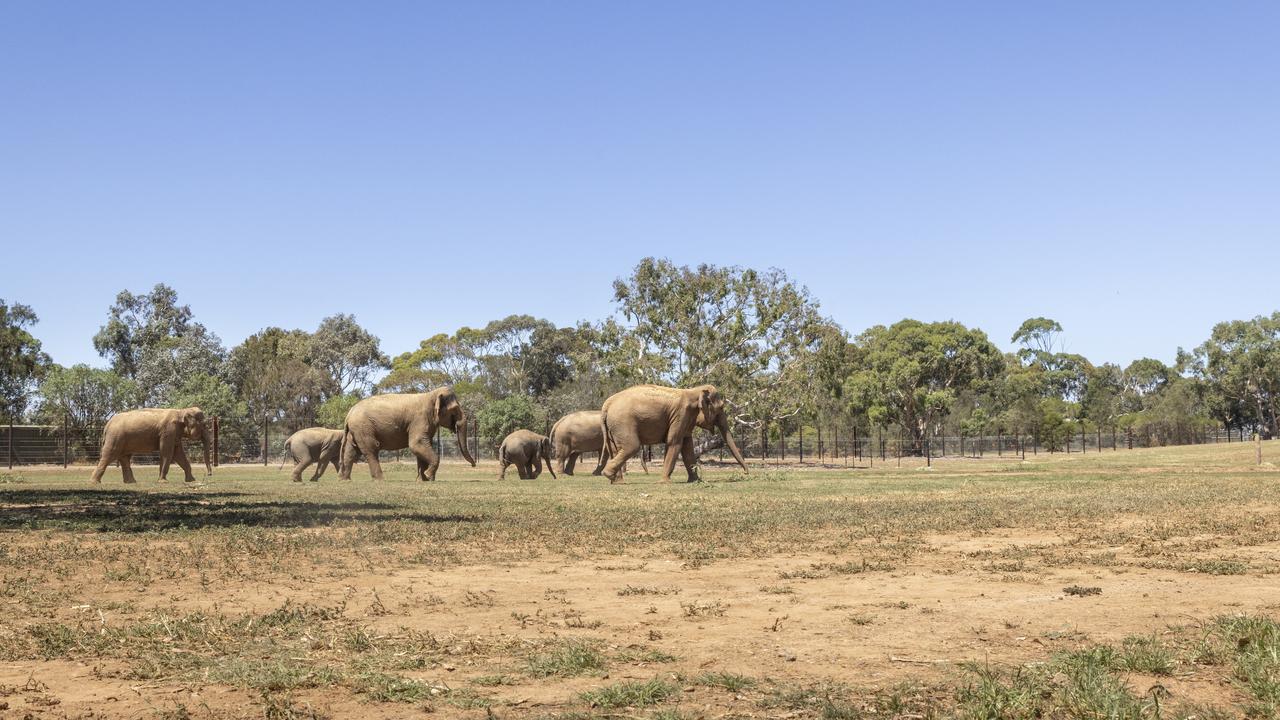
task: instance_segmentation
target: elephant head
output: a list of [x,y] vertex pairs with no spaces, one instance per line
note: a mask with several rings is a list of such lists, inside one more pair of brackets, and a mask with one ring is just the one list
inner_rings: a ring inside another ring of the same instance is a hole
[[459,449],[463,457],[474,467],[476,462],[469,452],[467,430],[468,422],[465,412],[452,389],[445,387],[436,391],[434,401],[429,410],[433,415],[432,419],[437,427],[445,427],[455,433]]
[[553,478],[557,477],[554,470],[552,461],[553,455],[553,445],[550,437],[543,437],[539,444],[539,451],[542,457],[546,462],[547,468]]
[[208,475],[212,475],[211,452],[212,443],[209,435],[205,415],[199,407],[190,407],[178,411],[178,422],[180,435],[187,439],[198,440],[202,443],[204,462]]
[[698,403],[699,407],[696,423],[699,427],[718,432],[721,436],[734,458],[745,471],[747,467],[741,453],[729,432],[729,423],[725,407],[725,401],[714,385],[703,385],[693,390],[699,394]]

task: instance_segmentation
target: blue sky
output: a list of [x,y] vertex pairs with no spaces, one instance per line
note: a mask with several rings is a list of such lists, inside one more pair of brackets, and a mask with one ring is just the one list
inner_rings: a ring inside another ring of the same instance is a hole
[[787,269],[850,332],[908,317],[956,320],[985,329],[1002,347],[1023,318],[1045,314],[1064,323],[1066,348],[1100,362],[1163,357],[1204,340],[1214,322],[1280,310],[1280,91],[1280,3],[831,2],[101,3],[18,0],[0,5],[0,295],[33,306],[42,319],[35,331],[58,363],[99,362],[90,342],[117,291],[169,283],[228,347],[266,325],[313,329],[329,313],[354,312],[393,355],[433,334],[519,312],[566,324],[612,313],[610,284],[643,257]]

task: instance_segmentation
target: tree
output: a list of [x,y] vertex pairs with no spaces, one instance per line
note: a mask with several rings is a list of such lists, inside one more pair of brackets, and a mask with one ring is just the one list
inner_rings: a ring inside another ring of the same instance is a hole
[[336,393],[336,387],[326,373],[312,366],[313,337],[302,330],[285,331],[279,328],[268,328],[251,336],[231,351],[228,363],[228,375],[240,399],[245,402],[249,412],[255,418],[270,417],[289,420],[288,426],[295,429],[313,424],[317,407],[328,395]]
[[0,298],[0,405],[0,412],[10,419],[16,419],[26,410],[29,396],[50,360],[42,350],[42,344],[26,329],[39,321],[36,313],[28,306],[17,303],[10,305]]
[[540,424],[537,409],[529,398],[523,395],[514,395],[486,403],[476,414],[479,435],[496,444],[500,443],[510,433],[517,429],[524,428],[528,429],[537,428]]
[[1280,311],[1268,316],[1258,316],[1250,320],[1223,322],[1214,327],[1208,340],[1195,350],[1188,363],[1192,373],[1213,387],[1214,399],[1212,405],[1218,418],[1230,425],[1233,420],[1239,425],[1254,424],[1265,437],[1280,437],[1280,416],[1277,406],[1280,401]]
[[160,338],[146,346],[141,353],[135,379],[143,394],[144,403],[151,406],[171,406],[180,404],[176,397],[186,380],[196,374],[218,376],[223,372],[226,352],[219,339],[199,323],[192,323],[181,336]]
[[1024,345],[1026,353],[1050,355],[1057,352],[1060,344],[1057,339],[1058,334],[1063,332],[1062,325],[1055,320],[1043,317],[1036,317],[1024,321],[1011,337],[1011,342]]
[[109,311],[108,319],[93,339],[95,349],[111,362],[112,370],[122,377],[136,380],[144,403],[151,405],[174,405],[174,395],[186,378],[196,373],[219,374],[226,354],[220,340],[199,323],[193,321],[190,307],[177,304],[177,292],[161,282],[149,294],[135,295],[127,290],[120,292]]
[[345,419],[348,412],[361,398],[354,394],[342,394],[331,396],[318,407],[316,413],[316,422],[321,426],[334,429],[343,429],[345,425]]
[[136,378],[147,350],[161,341],[185,335],[191,324],[192,312],[189,306],[177,304],[177,291],[160,282],[149,294],[136,295],[127,290],[121,291],[110,309],[107,323],[103,325],[93,339],[94,346],[100,355],[110,361],[113,371],[125,378]]
[[54,425],[60,424],[66,418],[71,436],[83,439],[91,437],[104,426],[107,420],[115,413],[135,407],[139,403],[141,394],[135,382],[106,369],[91,368],[83,363],[68,368],[57,365],[51,366],[40,383],[40,394],[43,400],[40,410],[40,416],[43,422]]
[[367,390],[373,373],[388,366],[388,358],[381,352],[379,339],[360,326],[353,315],[339,314],[323,319],[312,340],[312,355],[315,365],[325,371],[332,380],[339,393]]
[[866,413],[880,423],[893,422],[900,424],[917,450],[922,450],[924,437],[930,426],[948,414],[960,389],[994,380],[1004,366],[1003,356],[982,331],[968,328],[956,322],[925,323],[908,319],[888,327],[876,326],[854,339],[859,351],[858,367],[845,381],[844,392],[853,411]]
[[646,381],[684,387],[705,383],[715,384],[726,399],[734,423],[757,427],[772,420],[801,412],[813,400],[808,376],[814,351],[829,323],[819,315],[817,302],[780,269],[763,271],[705,264],[692,268],[648,257],[637,265],[628,279],[614,281],[614,299],[623,318],[631,325],[616,345],[638,360]]

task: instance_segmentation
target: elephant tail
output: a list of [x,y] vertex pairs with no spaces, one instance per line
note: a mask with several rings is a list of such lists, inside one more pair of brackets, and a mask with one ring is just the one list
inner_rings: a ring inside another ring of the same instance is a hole
[[291,447],[292,436],[284,442],[281,462],[278,470],[282,469],[284,464],[290,459],[297,459],[293,454]]
[[506,446],[504,442],[497,447],[497,457],[500,463],[507,463]]
[[602,408],[601,416],[602,446],[602,452],[611,456],[617,455],[618,450],[618,446],[609,429],[608,416],[608,408]]
[[556,440],[556,435],[563,418],[560,419],[552,427],[549,434],[549,438],[553,454],[557,454],[555,448],[557,447]]

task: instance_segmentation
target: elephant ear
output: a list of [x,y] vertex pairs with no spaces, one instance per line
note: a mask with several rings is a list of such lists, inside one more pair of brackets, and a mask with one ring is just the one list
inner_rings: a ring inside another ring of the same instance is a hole
[[705,386],[701,389],[700,398],[700,409],[705,420],[710,423],[713,419],[713,404],[715,393],[714,389],[709,386]]
[[431,406],[431,413],[434,415],[431,419],[433,424],[439,427],[447,407],[447,393],[443,392],[438,392]]

